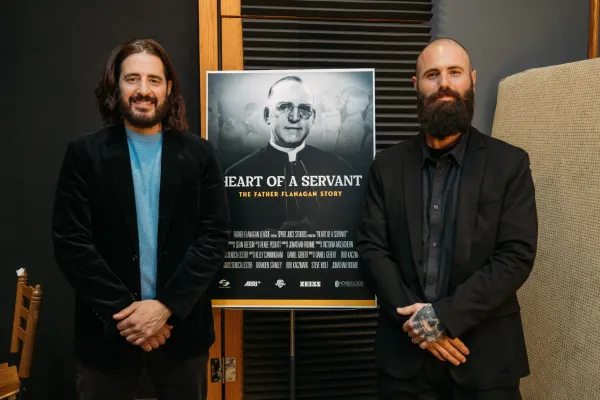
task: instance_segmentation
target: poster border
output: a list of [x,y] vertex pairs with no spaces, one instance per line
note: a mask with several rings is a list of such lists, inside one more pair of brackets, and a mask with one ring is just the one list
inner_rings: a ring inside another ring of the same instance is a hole
[[[301,310],[320,309],[375,309],[379,307],[378,297],[375,294],[372,299],[335,300],[327,299],[312,299],[308,300],[292,299],[219,299],[214,297],[211,299],[213,308],[263,309]],[[376,103],[375,99],[376,81],[376,68],[324,68],[316,69],[306,68],[304,69],[279,69],[257,70],[218,70],[206,71],[206,81],[207,88],[205,96],[205,111],[207,116],[209,104],[208,99],[209,95],[208,86],[210,74],[216,75],[229,74],[247,74],[318,73],[330,73],[341,72],[345,73],[358,72],[371,72],[373,77],[372,81],[373,127],[373,145],[372,152],[374,161],[376,154]],[[204,139],[209,141],[208,118],[206,118],[205,135]]]
[[281,299],[212,299],[212,306],[215,308],[232,308],[255,309],[330,309],[334,308],[343,309],[359,309],[357,308],[368,309],[377,308],[378,304],[376,295],[373,299],[365,300],[321,300],[317,299],[305,300]]

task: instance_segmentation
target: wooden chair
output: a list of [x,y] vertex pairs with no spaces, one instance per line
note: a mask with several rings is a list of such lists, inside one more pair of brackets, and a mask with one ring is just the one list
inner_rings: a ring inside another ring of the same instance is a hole
[[11,354],[13,355],[16,365],[9,366],[8,363],[0,364],[0,399],[16,399],[19,393],[19,400],[23,399],[25,391],[25,380],[29,377],[33,352],[42,296],[41,286],[37,285],[34,287],[28,285],[28,277],[27,272],[25,268],[17,280],[16,295],[11,344]]

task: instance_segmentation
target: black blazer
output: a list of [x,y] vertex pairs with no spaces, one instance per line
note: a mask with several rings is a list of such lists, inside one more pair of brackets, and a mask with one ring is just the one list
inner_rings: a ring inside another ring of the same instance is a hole
[[[527,153],[521,149],[482,134],[472,127],[460,182],[455,235],[455,254],[449,284],[449,295],[432,304],[451,337],[458,337],[471,349],[466,364],[451,369],[454,380],[461,385],[477,389],[485,389],[516,385],[520,378],[529,374],[529,367],[516,291],[529,276],[535,259],[537,244],[537,218],[534,188]],[[379,153],[371,168],[365,207],[357,237],[357,245],[366,281],[378,297],[380,304],[376,354],[378,370],[398,379],[411,377],[421,365],[425,351],[412,343],[401,327],[408,317],[397,316],[395,308],[425,301],[422,256],[422,204],[421,193],[422,139],[421,135]]]
[[[139,255],[135,200],[128,146],[123,123],[76,139],[68,145],[57,184],[52,226],[56,262],[76,292],[74,341],[76,357],[106,370],[117,366],[122,359],[142,354],[141,348],[132,345],[119,335],[112,315],[140,299]],[[222,267],[230,232],[230,221],[223,176],[214,150],[206,140],[192,134],[166,131],[163,136],[160,195],[159,199],[157,299],[174,311],[169,323],[174,326],[171,337],[164,346],[168,354],[184,357],[206,351],[215,340],[209,291],[218,271]]]

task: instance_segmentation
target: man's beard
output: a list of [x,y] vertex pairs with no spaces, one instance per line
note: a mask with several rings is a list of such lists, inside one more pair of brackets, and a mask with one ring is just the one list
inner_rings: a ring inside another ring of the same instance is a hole
[[[123,118],[128,120],[132,126],[140,128],[151,128],[162,122],[167,115],[169,110],[168,100],[163,101],[161,104],[157,104],[157,99],[152,96],[145,96],[138,94],[129,98],[129,100],[121,99],[121,110]],[[138,101],[146,101],[155,105],[155,110],[154,114],[144,114],[136,112],[132,109],[132,103]]]
[[[422,129],[434,138],[443,139],[457,133],[464,133],[468,131],[474,114],[474,95],[473,84],[466,92],[464,96],[457,92],[448,88],[440,90],[430,96],[426,97],[417,90],[417,110],[420,124]],[[444,96],[452,96],[454,100],[437,101]]]

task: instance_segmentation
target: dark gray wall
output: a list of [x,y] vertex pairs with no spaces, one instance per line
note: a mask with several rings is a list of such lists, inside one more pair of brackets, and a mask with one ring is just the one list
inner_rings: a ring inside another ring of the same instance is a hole
[[[180,75],[192,130],[199,131],[198,29],[197,0],[162,1],[158,0],[93,0],[81,1],[59,0],[49,1],[34,0],[25,2],[0,1],[0,76],[2,83],[0,94],[0,304],[0,363],[8,359],[12,307],[14,303],[15,270],[22,266],[30,270],[31,282],[43,284],[45,294],[33,366],[30,399],[72,399],[74,394],[74,375],[71,353],[72,327],[72,292],[53,261],[49,227],[55,181],[67,142],[74,137],[96,129],[100,123],[92,93],[109,50],[118,44],[133,37],[154,37],[167,48]],[[434,34],[453,36],[470,48],[478,72],[476,126],[487,132],[491,129],[498,82],[501,78],[528,68],[582,59],[586,58],[588,19],[588,0],[438,0],[435,8]]]
[[22,266],[29,269],[30,282],[43,284],[44,297],[34,357],[29,400],[74,399],[74,367],[71,352],[73,308],[73,293],[54,262],[50,232],[50,222],[55,182],[68,140],[98,129],[101,123],[96,107],[93,92],[109,52],[119,44],[135,37],[153,37],[166,48],[179,74],[191,129],[197,133],[199,128],[199,85],[198,0],[163,1],[159,0],[84,0],[22,1],[2,0],[0,6],[0,78],[2,82],[2,98],[0,134],[0,262],[0,363],[8,361],[8,354],[16,278],[15,270]]
[[434,0],[433,37],[451,37],[462,43],[470,52],[474,66],[477,71],[476,104],[474,126],[490,135],[495,111],[498,84],[503,78],[530,68],[560,64],[587,58],[589,15],[589,0]]

